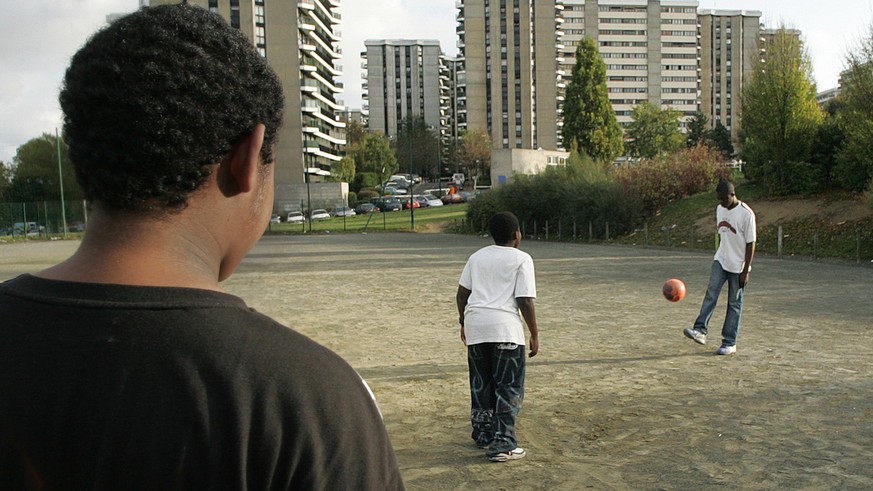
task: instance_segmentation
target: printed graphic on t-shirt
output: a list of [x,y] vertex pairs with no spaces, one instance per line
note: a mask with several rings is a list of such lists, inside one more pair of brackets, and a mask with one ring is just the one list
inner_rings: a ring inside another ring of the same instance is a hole
[[727,221],[726,220],[722,220],[718,225],[718,232],[720,233],[729,231],[735,234],[737,234],[737,230]]

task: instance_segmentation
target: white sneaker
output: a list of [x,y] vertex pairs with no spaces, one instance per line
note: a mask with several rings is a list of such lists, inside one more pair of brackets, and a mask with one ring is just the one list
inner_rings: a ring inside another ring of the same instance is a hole
[[507,452],[501,452],[495,455],[489,457],[490,460],[496,462],[503,462],[511,460],[517,460],[525,457],[526,453],[524,449],[520,447],[519,447]]
[[736,353],[736,346],[730,346],[722,345],[716,352],[717,355],[727,355]]
[[683,332],[685,336],[693,340],[699,344],[706,345],[706,334],[702,333],[700,330],[692,328],[686,328]]

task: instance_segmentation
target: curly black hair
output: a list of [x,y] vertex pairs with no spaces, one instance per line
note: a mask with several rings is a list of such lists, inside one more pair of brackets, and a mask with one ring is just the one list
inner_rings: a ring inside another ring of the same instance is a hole
[[139,212],[170,212],[186,208],[188,196],[204,183],[214,164],[219,162],[260,122],[267,130],[261,157],[265,164],[273,161],[273,146],[281,123],[284,102],[280,80],[242,32],[229,26],[221,17],[202,8],[181,4],[144,8],[114,22],[92,36],[72,59],[59,97],[64,116],[64,135],[77,178],[88,200],[109,210]]
[[496,245],[505,245],[512,241],[515,237],[515,232],[519,231],[519,223],[517,217],[511,212],[506,211],[499,212],[492,216],[489,221],[489,230]]

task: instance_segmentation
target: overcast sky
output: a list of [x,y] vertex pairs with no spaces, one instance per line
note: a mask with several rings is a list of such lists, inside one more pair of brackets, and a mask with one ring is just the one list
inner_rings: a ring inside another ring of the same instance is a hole
[[[62,124],[57,99],[59,85],[70,57],[94,30],[103,25],[107,14],[134,11],[140,3],[136,0],[0,0],[0,137],[0,161],[10,163],[18,146],[45,132],[52,133]],[[361,104],[361,72],[359,54],[364,51],[364,39],[438,39],[446,55],[458,54],[455,44],[455,0],[342,0],[341,12],[343,19],[341,29],[345,93],[338,96],[348,107],[359,108]],[[703,8],[761,10],[766,27],[776,27],[781,24],[801,30],[812,57],[815,77],[819,91],[835,87],[847,51],[868,33],[873,15],[873,0],[701,0],[698,5]]]

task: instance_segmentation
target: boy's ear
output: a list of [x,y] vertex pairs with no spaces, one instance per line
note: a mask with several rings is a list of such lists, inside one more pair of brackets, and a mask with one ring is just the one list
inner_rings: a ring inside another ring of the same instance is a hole
[[258,174],[261,163],[260,153],[264,142],[265,127],[262,123],[258,123],[249,134],[242,138],[234,148],[227,163],[226,179],[222,180],[226,186],[222,186],[223,192],[233,194],[250,192],[258,186]]

